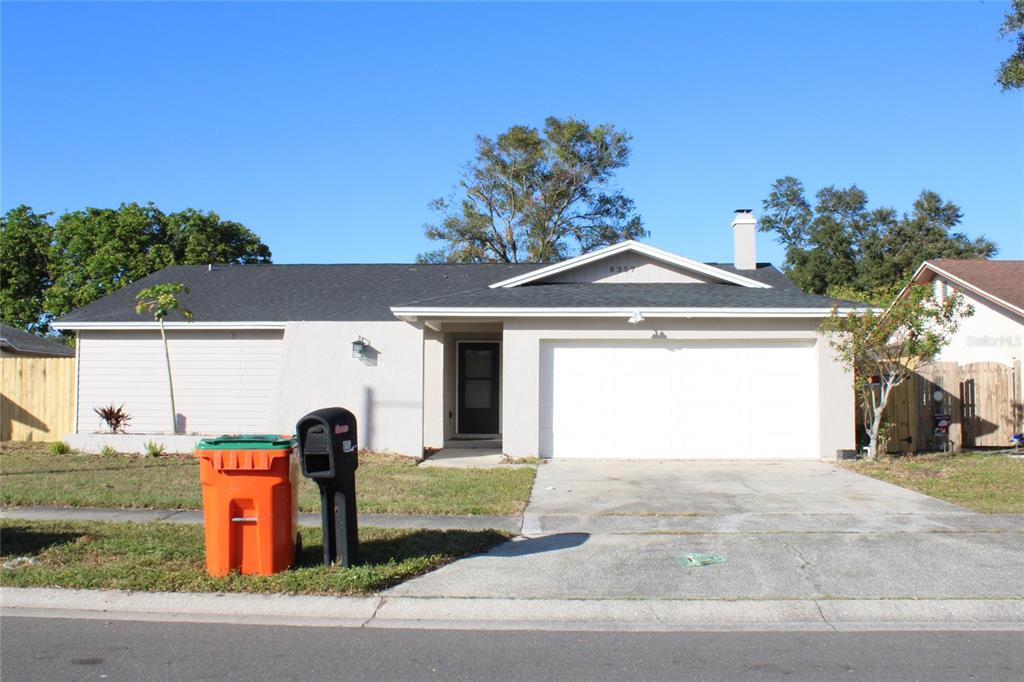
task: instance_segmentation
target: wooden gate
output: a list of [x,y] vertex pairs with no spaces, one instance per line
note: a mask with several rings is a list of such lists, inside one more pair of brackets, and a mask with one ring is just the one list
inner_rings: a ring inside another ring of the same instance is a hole
[[894,390],[887,407],[887,415],[892,424],[887,445],[888,452],[931,451],[942,449],[947,440],[937,429],[939,417],[949,416],[948,443],[954,448],[1009,447],[1011,435],[1021,428],[1020,362],[1016,361],[1013,367],[994,362],[984,362],[961,365],[950,362],[935,363],[926,367]]

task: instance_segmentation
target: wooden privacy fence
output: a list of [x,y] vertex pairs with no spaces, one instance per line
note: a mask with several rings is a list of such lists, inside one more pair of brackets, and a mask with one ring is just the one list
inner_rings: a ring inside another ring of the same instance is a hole
[[0,392],[3,398],[0,407],[0,440],[60,441],[73,429],[75,370],[75,357],[30,357],[18,356],[0,358]]
[[888,452],[925,451],[941,450],[946,439],[938,430],[941,416],[949,416],[948,441],[950,449],[994,447],[1009,447],[1012,434],[1020,431],[1022,414],[1020,362],[1016,361],[1012,367],[991,361],[961,365],[951,362],[936,363],[921,369],[914,377],[894,389],[886,411],[892,425],[887,446]]

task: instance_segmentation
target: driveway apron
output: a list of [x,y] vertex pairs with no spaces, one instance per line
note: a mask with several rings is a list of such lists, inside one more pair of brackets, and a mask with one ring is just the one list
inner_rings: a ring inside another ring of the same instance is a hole
[[[523,537],[393,588],[388,594],[427,597],[531,598],[804,599],[853,598],[1020,598],[1024,592],[1024,516],[980,514],[819,461],[751,462],[728,461],[564,460],[541,465],[523,521]],[[685,568],[682,557],[695,551],[725,557],[725,564]]]

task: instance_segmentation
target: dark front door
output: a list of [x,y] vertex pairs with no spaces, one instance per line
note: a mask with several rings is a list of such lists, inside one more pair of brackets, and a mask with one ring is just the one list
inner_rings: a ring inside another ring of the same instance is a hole
[[499,429],[499,344],[494,342],[467,342],[458,344],[458,434],[497,434]]

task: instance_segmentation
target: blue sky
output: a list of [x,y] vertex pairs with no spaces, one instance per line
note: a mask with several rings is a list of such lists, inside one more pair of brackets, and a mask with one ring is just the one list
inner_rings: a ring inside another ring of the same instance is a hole
[[[858,183],[876,204],[906,210],[924,187],[962,206],[965,232],[997,240],[1003,258],[1024,258],[1024,91],[1001,93],[993,81],[996,67],[1012,50],[996,34],[1006,3],[542,4],[11,3],[2,3],[2,135],[0,209],[24,203],[49,212],[148,200],[171,212],[191,205],[245,223],[269,244],[277,262],[403,262],[429,247],[421,226],[433,218],[426,203],[451,191],[479,133],[494,135],[513,124],[540,125],[547,114],[614,123],[634,136],[632,161],[617,182],[636,202],[656,246],[702,260],[731,260],[731,210],[759,206],[775,177],[795,174],[813,191],[824,185]],[[759,234],[759,258],[781,262],[781,248]]]

